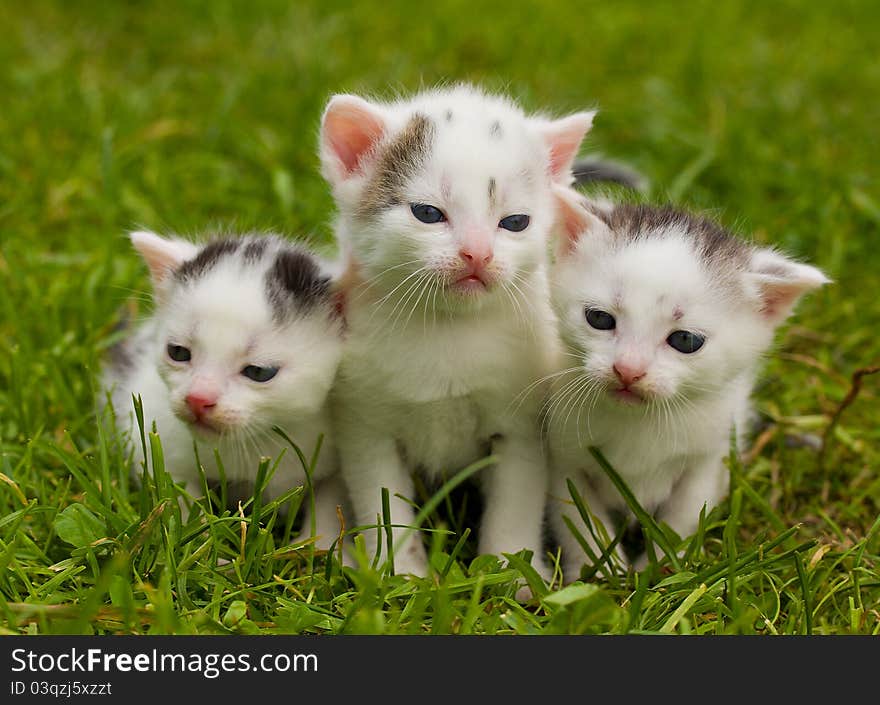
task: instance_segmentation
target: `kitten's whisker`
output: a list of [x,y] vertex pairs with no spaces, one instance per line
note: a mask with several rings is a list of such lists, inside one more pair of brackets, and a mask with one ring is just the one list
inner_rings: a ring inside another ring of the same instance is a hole
[[581,367],[572,367],[546,375],[534,381],[517,394],[508,406],[505,413],[512,410],[509,408],[519,400],[519,402],[512,411],[518,411],[525,400],[536,388],[543,383],[566,374],[582,371]]
[[[430,277],[430,273],[423,273],[410,287],[407,291],[407,295],[401,300],[401,305],[399,313],[395,317],[392,332],[397,329],[397,324],[406,312],[408,307],[418,293],[420,299],[424,282]],[[409,310],[409,314],[402,327],[406,328],[419,299],[415,299],[415,302]]]
[[[513,292],[511,291],[506,283],[502,282],[501,285],[501,290],[511,302],[512,308],[515,314],[515,318],[525,329],[529,329],[528,322],[522,309],[521,306]],[[532,329],[530,334],[534,335],[534,330]]]
[[[420,291],[411,308],[403,327],[406,328],[415,312],[421,303],[423,297],[428,290],[429,286],[432,286],[436,277],[433,278],[429,276],[420,280]],[[427,307],[427,298],[425,304]],[[424,322],[424,313],[423,315],[423,324]]]
[[385,323],[393,323],[390,330],[391,334],[395,330],[397,321],[404,310],[405,304],[417,289],[419,283],[424,274],[423,272],[418,272],[419,277],[409,283],[403,294],[396,301],[389,314],[385,317]]
[[351,299],[355,302],[365,295],[388,273],[395,270],[418,263],[420,260],[416,259],[408,262],[401,263],[385,269],[365,282],[360,282],[353,290],[358,293]]
[[408,275],[389,292],[374,304],[377,309],[382,307],[381,306],[389,299],[402,287],[413,278],[425,271],[428,268],[424,266],[417,269]]

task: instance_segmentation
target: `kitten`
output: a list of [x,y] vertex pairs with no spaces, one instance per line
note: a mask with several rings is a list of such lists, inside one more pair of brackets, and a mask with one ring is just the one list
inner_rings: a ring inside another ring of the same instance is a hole
[[[425,574],[427,565],[421,541],[403,539],[414,520],[412,471],[418,469],[432,479],[455,472],[492,453],[498,461],[480,472],[484,508],[479,533],[479,551],[494,554],[532,550],[536,566],[547,574],[541,553],[542,509],[545,502],[547,477],[537,426],[538,404],[511,404],[523,384],[546,375],[555,352],[555,323],[549,306],[546,267],[549,233],[555,218],[551,183],[571,183],[571,164],[594,113],[578,113],[558,120],[526,115],[515,103],[465,85],[427,92],[392,103],[373,103],[352,95],[335,95],[326,107],[321,130],[321,162],[338,208],[336,231],[348,267],[346,276],[348,337],[333,402],[343,472],[358,525],[375,525],[382,512],[380,488],[390,490],[397,573]],[[377,550],[377,530],[364,532],[369,550]]]
[[340,532],[335,508],[343,502],[343,490],[336,472],[338,464],[325,402],[338,366],[342,347],[342,324],[335,309],[329,279],[309,251],[272,235],[215,239],[201,245],[179,239],[166,239],[149,232],[132,232],[130,240],[149,268],[156,311],[130,338],[118,346],[105,373],[104,387],[112,390],[113,405],[121,428],[127,429],[137,460],[143,461],[136,420],[131,412],[133,394],[142,398],[146,431],[155,423],[162,442],[167,471],[194,497],[202,493],[193,447],[195,440],[208,479],[219,479],[213,449],[218,449],[229,483],[252,483],[261,456],[277,458],[284,448],[285,453],[265,492],[271,499],[306,481],[305,473],[295,451],[270,429],[278,424],[309,458],[321,434],[325,434],[315,470],[317,545],[326,549]]
[[[623,518],[633,519],[625,503],[586,447],[596,445],[626,482],[642,506],[685,538],[695,530],[702,507],[712,508],[727,492],[728,474],[721,461],[729,452],[732,426],[740,436],[745,428],[751,391],[761,359],[773,342],[775,329],[788,317],[801,295],[830,281],[819,269],[792,260],[775,250],[746,243],[710,220],[669,207],[634,205],[589,206],[569,189],[557,189],[564,239],[551,273],[553,303],[567,355],[566,369],[556,375],[545,419],[552,468],[550,522],[562,549],[564,578],[576,579],[586,556],[561,517],[568,516],[594,545],[571,500],[565,481],[570,477],[588,506],[612,536]],[[646,561],[643,553],[635,563],[638,568]]]

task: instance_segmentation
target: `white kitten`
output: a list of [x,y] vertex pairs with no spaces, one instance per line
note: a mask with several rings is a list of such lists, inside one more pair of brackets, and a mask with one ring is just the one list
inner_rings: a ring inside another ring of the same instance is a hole
[[[556,214],[550,184],[571,182],[571,162],[592,122],[592,113],[577,114],[558,120],[527,116],[513,102],[462,85],[387,104],[372,103],[351,95],[335,96],[328,104],[322,123],[321,152],[324,174],[331,185],[339,212],[336,231],[346,259],[349,333],[334,404],[342,466],[358,525],[375,525],[381,513],[380,488],[389,488],[394,525],[412,525],[415,513],[407,498],[414,497],[410,471],[419,469],[431,477],[453,473],[490,453],[497,454],[497,464],[480,471],[485,506],[480,529],[479,551],[496,554],[530,549],[542,571],[542,509],[546,496],[546,467],[536,429],[537,404],[511,404],[524,385],[545,375],[555,351],[555,324],[549,307],[546,274],[547,240]],[[401,542],[406,530],[395,527],[396,571],[423,574],[427,568],[421,541]],[[376,550],[377,530],[364,532],[369,549]]]
[[218,449],[229,483],[253,482],[261,456],[277,458],[285,447],[285,453],[266,490],[271,499],[306,481],[305,473],[295,451],[270,429],[278,424],[309,458],[321,433],[324,437],[315,472],[318,546],[327,547],[340,532],[335,508],[344,500],[336,472],[338,463],[325,402],[341,357],[342,325],[335,310],[329,280],[312,255],[302,248],[270,235],[217,239],[201,245],[178,239],[166,239],[150,232],[133,232],[130,239],[149,267],[154,291],[155,312],[132,336],[115,350],[104,378],[104,387],[113,390],[113,403],[121,426],[128,431],[137,460],[143,460],[131,395],[141,395],[147,432],[155,421],[163,446],[166,469],[193,497],[202,494],[193,448],[194,439],[208,479],[219,479],[213,450]]
[[567,515],[591,544],[595,545],[571,501],[565,479],[571,478],[587,505],[613,536],[621,519],[633,522],[625,503],[586,447],[596,445],[626,482],[644,508],[684,537],[694,533],[702,507],[712,508],[726,493],[728,474],[721,461],[728,453],[733,424],[739,434],[745,429],[749,397],[762,356],[772,344],[775,328],[785,320],[802,294],[829,281],[818,269],[740,240],[710,220],[667,207],[620,205],[586,207],[570,189],[557,189],[565,238],[551,273],[552,299],[567,352],[566,370],[555,378],[546,420],[552,468],[550,522],[563,551],[564,578],[576,580],[586,555],[561,518]]

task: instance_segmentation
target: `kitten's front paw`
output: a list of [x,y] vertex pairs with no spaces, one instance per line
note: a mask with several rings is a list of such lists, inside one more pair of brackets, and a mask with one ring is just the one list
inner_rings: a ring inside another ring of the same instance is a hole
[[533,599],[534,595],[530,587],[526,584],[518,588],[517,592],[515,594],[515,600],[520,603],[526,603]]
[[580,560],[572,560],[564,561],[562,566],[563,576],[563,583],[566,585],[579,580],[584,566],[584,562],[581,558]]
[[410,541],[402,550],[395,554],[394,561],[394,566],[395,574],[399,575],[410,574],[419,577],[423,577],[427,575],[427,556],[421,541],[415,539]]
[[[544,582],[548,585],[551,581],[554,574],[552,570],[543,559],[533,559],[532,566]],[[540,596],[534,593],[529,585],[523,580],[515,595],[515,599],[522,604]]]

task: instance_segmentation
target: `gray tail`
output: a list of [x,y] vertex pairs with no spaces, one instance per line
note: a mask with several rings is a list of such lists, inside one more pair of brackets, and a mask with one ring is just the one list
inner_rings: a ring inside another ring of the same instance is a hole
[[129,334],[133,326],[133,312],[127,307],[122,309],[119,320],[112,326],[111,335],[117,340],[107,349],[107,360],[111,369],[116,375],[123,376],[130,371],[134,363],[132,344]]
[[647,189],[647,181],[640,173],[628,166],[618,162],[594,158],[585,158],[574,162],[573,171],[576,186],[580,187],[591,184],[600,183],[614,183],[634,190],[643,191]]

